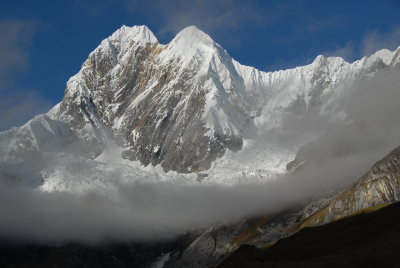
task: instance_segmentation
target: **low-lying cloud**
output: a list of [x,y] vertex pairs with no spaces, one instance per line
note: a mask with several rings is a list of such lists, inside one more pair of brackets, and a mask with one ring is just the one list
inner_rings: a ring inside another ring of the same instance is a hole
[[119,182],[113,178],[114,182],[110,183],[113,188],[112,195],[94,189],[85,193],[63,192],[45,192],[17,184],[2,182],[0,190],[0,237],[8,240],[25,241],[43,243],[56,243],[70,241],[74,241],[86,243],[94,243],[118,241],[153,241],[169,238],[213,224],[220,223],[229,223],[243,218],[260,214],[273,213],[295,204],[305,198],[309,198],[314,191],[321,191],[326,188],[327,182],[313,183],[312,189],[303,186],[304,181],[274,182],[263,185],[250,184],[230,186],[226,186],[206,184],[178,184],[167,182],[137,182],[127,183]]
[[373,79],[362,81],[349,97],[345,108],[347,116],[346,123],[327,125],[325,132],[326,133],[314,142],[304,147],[299,154],[304,156],[304,160],[310,159],[319,160],[324,159],[329,157],[342,158],[349,155],[356,155],[360,158],[371,154],[376,156],[372,158],[378,159],[400,144],[400,119],[398,115],[400,111],[400,107],[398,103],[400,96],[399,69],[391,71],[382,71]]

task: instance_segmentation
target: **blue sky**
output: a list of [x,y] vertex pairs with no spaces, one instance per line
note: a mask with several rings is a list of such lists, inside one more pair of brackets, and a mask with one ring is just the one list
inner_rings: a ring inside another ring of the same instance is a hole
[[341,56],[348,60],[352,61],[381,48],[394,48],[400,45],[400,0],[342,1],[271,1],[205,0],[201,1],[179,0],[162,1],[124,0],[69,0],[48,1],[42,0],[1,0],[0,8],[0,130],[19,125],[36,114],[44,111],[61,100],[64,92],[66,81],[77,72],[89,53],[105,38],[122,25],[147,25],[162,43],[168,43],[179,30],[189,25],[195,25],[206,32],[240,62],[267,71],[279,70],[309,63],[319,54]]

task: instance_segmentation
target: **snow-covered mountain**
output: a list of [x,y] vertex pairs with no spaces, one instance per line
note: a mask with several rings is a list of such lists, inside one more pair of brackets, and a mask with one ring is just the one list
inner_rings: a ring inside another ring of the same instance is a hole
[[[47,113],[37,116],[22,126],[0,133],[0,160],[7,173],[21,173],[21,164],[50,188],[61,188],[59,180],[67,180],[72,171],[65,170],[61,172],[59,163],[69,160],[94,168],[85,179],[94,181],[103,174],[117,170],[127,178],[136,177],[191,181],[201,180],[212,182],[230,183],[243,180],[266,179],[285,172],[287,164],[294,159],[298,148],[318,135],[319,124],[345,119],[344,107],[349,94],[361,79],[372,77],[378,70],[395,68],[400,62],[400,48],[394,51],[383,50],[350,64],[341,58],[318,56],[310,65],[273,72],[264,72],[237,62],[218,44],[205,33],[193,26],[182,29],[169,44],[161,44],[147,26],[122,27],[102,42],[89,56],[78,73],[69,79],[63,100]],[[314,122],[305,124],[302,120],[311,116]],[[199,176],[180,173],[202,173]]]

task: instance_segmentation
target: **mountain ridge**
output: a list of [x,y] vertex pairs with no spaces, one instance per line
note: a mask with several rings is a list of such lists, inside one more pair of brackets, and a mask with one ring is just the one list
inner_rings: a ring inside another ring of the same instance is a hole
[[[226,51],[206,34],[194,26],[183,29],[169,44],[161,45],[150,29],[145,26],[127,27],[123,26],[106,39],[91,53],[79,72],[68,81],[63,100],[46,114],[51,119],[69,125],[74,137],[81,144],[86,144],[85,154],[92,158],[99,156],[110,143],[116,142],[123,150],[123,158],[138,161],[143,165],[161,165],[165,171],[173,170],[183,173],[200,172],[208,170],[214,162],[221,166],[244,166],[237,174],[248,172],[263,177],[285,172],[286,164],[293,159],[298,148],[310,139],[300,138],[292,149],[271,144],[258,149],[257,153],[272,152],[280,157],[267,157],[267,161],[242,164],[235,155],[245,154],[248,147],[261,136],[272,131],[285,134],[291,133],[285,129],[286,122],[297,120],[310,111],[329,120],[343,120],[342,102],[346,99],[352,87],[363,77],[373,76],[376,72],[385,68],[393,68],[400,60],[400,47],[395,51],[383,50],[350,64],[338,57],[318,56],[311,64],[296,68],[272,72],[263,72],[251,67],[242,65],[230,57]],[[18,148],[7,147],[3,152],[5,160],[10,155],[18,155]],[[34,140],[29,130],[21,136]],[[224,156],[227,151],[229,156],[222,161],[215,161]],[[199,38],[203,41],[194,43]]]

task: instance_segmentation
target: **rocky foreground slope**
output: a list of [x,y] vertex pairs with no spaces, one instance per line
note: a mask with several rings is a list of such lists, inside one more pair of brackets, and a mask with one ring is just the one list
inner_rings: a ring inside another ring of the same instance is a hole
[[[328,193],[296,207],[282,212],[246,220],[235,224],[215,226],[211,227],[203,232],[182,252],[169,253],[170,261],[165,267],[214,267],[241,245],[245,244],[260,247],[269,247],[281,239],[294,234],[303,228],[319,226],[350,216],[366,212],[370,212],[400,200],[398,192],[400,185],[400,147],[398,147],[376,164],[356,182],[335,193]],[[386,215],[392,218],[393,215]]]
[[375,212],[357,215],[319,227],[310,228],[306,228],[294,235],[279,241],[271,247],[264,249],[257,248],[252,246],[242,246],[229,257],[220,264],[217,268],[225,268],[246,267],[250,268],[265,267],[366,267],[396,267],[400,266],[400,257],[398,253],[400,246],[400,225],[398,221],[400,214],[400,204],[396,203]]

